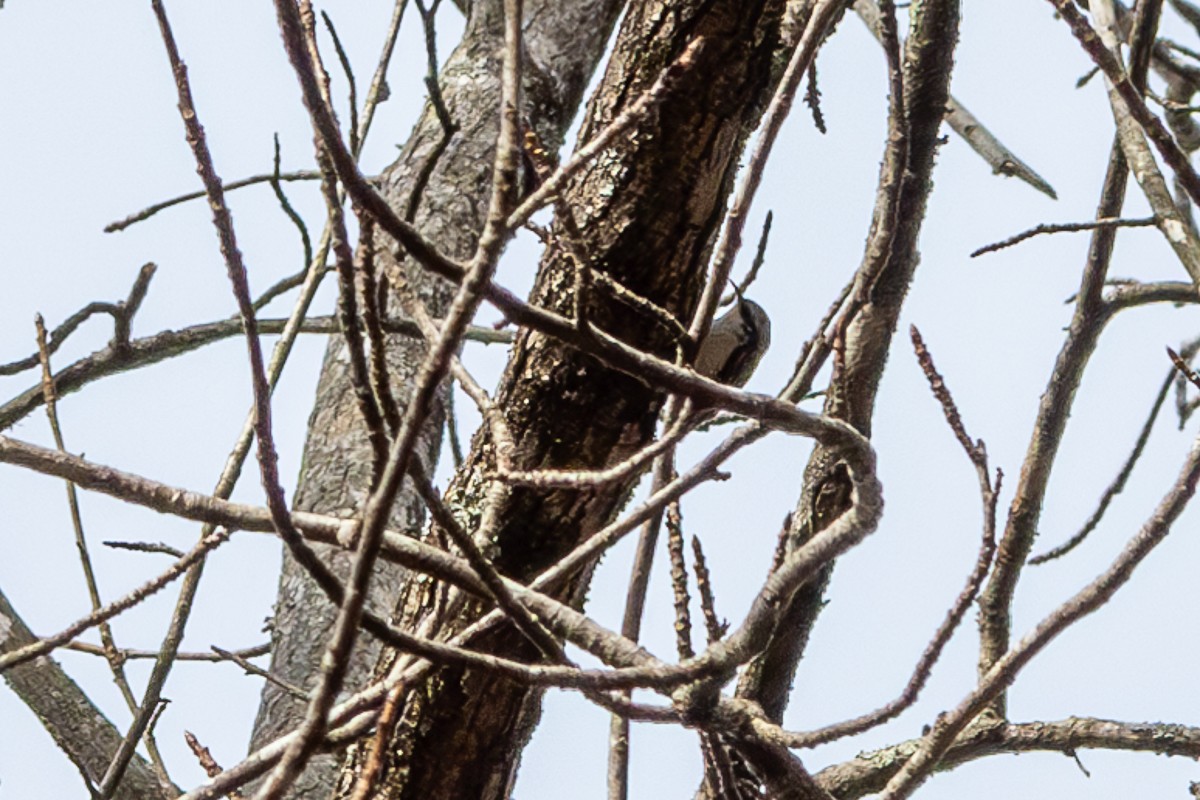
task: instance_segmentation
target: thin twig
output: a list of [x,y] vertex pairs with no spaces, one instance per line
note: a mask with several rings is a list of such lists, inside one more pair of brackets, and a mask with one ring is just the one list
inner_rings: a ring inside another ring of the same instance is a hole
[[[972,149],[990,165],[994,173],[1016,177],[1053,199],[1057,199],[1056,192],[1051,185],[992,134],[990,130],[955,98],[951,95],[946,106],[946,122]],[[854,9],[876,38],[882,41],[880,30],[881,16],[876,3],[871,0],[855,0]]]
[[446,426],[455,471],[463,464],[464,454],[460,435],[454,395],[453,383],[448,389],[446,397]]
[[1039,225],[998,242],[978,248],[969,255],[973,258],[988,253],[997,251],[1017,244],[1025,240],[1041,234],[1085,231],[1103,227],[1148,227],[1156,225],[1156,220],[1153,216],[1145,218],[1110,218],[1084,222],[1052,224],[1048,223]]
[[[210,778],[214,778],[223,772],[222,768],[212,755],[209,749],[201,744],[194,734],[189,731],[185,730],[184,735],[185,742],[196,757],[199,764]],[[227,795],[232,800],[243,800],[243,795],[236,791],[232,791]]]
[[355,76],[349,58],[344,49],[332,20],[326,11],[322,10],[321,16],[333,42],[338,59],[348,82],[348,99],[350,122],[348,134],[349,142],[352,152],[358,152],[360,148],[358,142],[358,131],[359,125],[357,105],[357,89]]
[[[134,369],[158,363],[223,340],[244,334],[244,327],[240,319],[235,318],[173,330],[168,330],[147,337],[131,340],[125,349],[116,349],[111,345],[79,360],[59,371],[55,378],[57,392],[60,397],[78,391],[94,381]],[[295,313],[289,319],[262,319],[258,322],[259,334],[283,334],[281,341],[289,346],[298,333],[331,335],[341,332],[336,318],[326,316],[306,318]],[[42,405],[44,401],[39,383],[0,407],[0,429],[10,427]],[[510,344],[514,337],[510,331],[498,331],[489,326],[469,326],[464,339],[491,344]],[[392,318],[381,323],[386,332],[419,337],[420,331],[412,321]],[[318,274],[310,275],[313,291],[324,270],[318,270]],[[309,292],[299,302],[300,309],[307,309]],[[272,375],[277,377],[277,369],[272,369]],[[273,362],[279,359],[279,355],[273,355]]]
[[47,341],[44,348],[39,348],[29,356],[0,366],[0,376],[14,375],[43,363],[43,349],[46,356],[53,355],[79,326],[90,317],[99,313],[109,314],[113,319],[114,330],[110,345],[115,350],[127,349],[130,343],[130,332],[132,321],[145,297],[157,267],[152,263],[146,263],[141,269],[131,288],[126,300],[113,303],[93,302],[73,314],[46,336]]
[[[639,641],[650,577],[664,512],[665,505],[658,507],[642,522],[628,581],[620,635],[633,642]],[[627,717],[614,714],[610,720],[607,784],[609,800],[625,800],[628,795],[630,726]],[[677,477],[675,470],[675,448],[670,442],[655,458],[650,495],[656,496]],[[667,415],[675,413],[675,401],[668,405]],[[681,413],[676,423],[684,420]],[[660,441],[669,442],[665,435]]]
[[401,414],[391,385],[390,372],[387,357],[388,348],[381,321],[384,314],[386,304],[377,284],[375,254],[375,227],[372,218],[365,214],[358,214],[360,229],[355,265],[355,271],[360,281],[358,288],[363,322],[369,343],[369,381],[376,403],[382,414],[389,434],[394,435],[399,428]]
[[693,568],[707,635],[707,642],[711,644],[721,639],[724,635],[728,628],[728,622],[720,619],[715,610],[715,601],[710,574],[699,538],[694,535],[691,540],[694,562]]
[[[579,273],[588,283],[603,287],[617,299],[633,308],[639,309],[647,312],[677,339],[686,338],[687,330],[674,315],[649,299],[624,286],[605,272],[594,268],[590,261],[582,257],[581,247],[577,244],[582,240],[581,232],[575,226],[575,233],[566,237],[568,244],[567,250],[575,254],[575,260],[579,267]],[[564,206],[563,211],[570,211]]]
[[973,441],[967,433],[956,405],[942,377],[937,371],[931,356],[916,325],[910,325],[910,336],[919,363],[930,385],[932,391],[942,408],[945,416],[955,436],[975,465],[986,467],[986,451],[981,441]]
[[268,670],[263,669],[249,661],[245,654],[222,649],[216,646],[210,646],[214,653],[220,660],[228,660],[238,665],[248,674],[258,676],[279,687],[285,692],[302,701],[306,701],[309,693],[283,680]]
[[[83,525],[76,486],[68,480],[65,484],[75,542],[93,614],[102,607],[101,599]],[[48,418],[56,448],[63,453],[67,453],[57,410],[57,398],[51,367],[45,326],[40,314],[35,317],[37,346],[41,360],[43,393]],[[98,627],[104,657],[109,666],[113,679],[129,710],[135,714],[138,705],[123,667],[124,660],[118,651],[111,627],[105,619]],[[143,738],[154,772],[163,786],[173,785],[153,736],[147,731]],[[126,339],[129,333],[126,325]]]
[[[356,404],[364,422],[372,453],[372,488],[378,484],[387,455],[389,439],[376,393],[372,391],[372,380],[367,362],[366,345],[359,313],[355,260],[349,241],[337,185],[336,175],[323,148],[318,148],[317,159],[322,171],[322,194],[325,199],[333,250],[339,278],[339,289],[337,307],[339,324],[344,338],[348,360],[350,365],[349,376]],[[330,102],[326,94],[325,103]]]
[[773,221],[773,211],[769,210],[764,219],[755,256],[750,268],[744,278],[737,285],[737,290],[734,294],[722,297],[721,306],[732,304],[737,295],[746,295],[765,262],[766,250]]
[[150,282],[157,268],[154,263],[150,262],[145,264],[140,268],[139,273],[132,286],[126,300],[117,304],[118,312],[114,317],[114,328],[112,340],[112,346],[118,349],[126,348],[130,342],[132,322],[148,292]]
[[680,413],[673,425],[658,438],[621,462],[605,469],[572,471],[558,470],[510,471],[498,467],[495,477],[511,484],[541,488],[579,488],[599,486],[618,482],[642,470],[649,462],[680,442],[695,426],[688,413]]
[[[289,280],[295,281],[294,285],[298,285],[303,279],[313,261],[313,250],[310,236],[303,219],[291,204],[282,188],[280,168],[281,162],[281,149],[277,132],[273,137],[274,149],[273,163],[274,171],[270,184],[285,214],[297,229],[301,238],[304,254],[303,266],[300,272]],[[255,304],[257,310],[263,302],[261,298]]]
[[875,711],[805,734],[786,736],[789,747],[811,747],[863,732],[894,718],[916,702],[941,654],[974,601],[990,568],[995,551],[996,516],[997,502],[1001,486],[1002,472],[997,469],[994,483],[990,478],[985,447],[981,441],[973,441],[966,433],[960,414],[917,329],[912,326],[911,336],[918,360],[952,430],[976,469],[983,505],[983,521],[981,543],[974,566],[963,587],[925,649],[900,695]]
[[386,100],[390,94],[386,79],[386,75],[407,5],[407,0],[396,0],[386,36],[371,84],[368,90],[360,118],[359,129],[356,140],[360,150],[352,152],[356,161],[367,138],[377,105]]
[[831,327],[840,312],[846,304],[856,282],[856,276],[852,276],[842,288],[827,309],[813,334],[802,346],[795,363],[792,375],[784,389],[779,393],[780,397],[796,402],[800,402],[811,394],[812,384],[827,359],[832,347],[832,334]]
[[[204,190],[187,193],[165,201],[151,205],[122,219],[108,224],[104,229],[105,233],[119,232],[134,224],[145,220],[165,209],[193,200],[205,198]],[[319,171],[313,170],[300,170],[281,173],[277,175],[273,172],[261,174],[223,184],[225,190],[230,191],[261,183],[270,183],[274,180],[289,182],[321,179]]]
[[439,80],[439,62],[436,43],[436,15],[440,0],[433,0],[428,9],[422,0],[417,0],[416,4],[422,20],[427,66],[424,82],[429,93],[429,102],[441,126],[442,136],[423,162],[416,174],[405,209],[404,219],[410,223],[415,221],[420,202],[436,167],[460,127],[450,114],[441,91]]
[[814,59],[808,70],[806,88],[803,99],[810,110],[814,124],[818,131],[823,134],[827,134],[827,128],[820,104],[821,94],[818,83],[818,77],[816,60]]
[[507,614],[514,624],[549,660],[570,665],[561,645],[545,628],[543,624],[508,590],[495,566],[482,552],[472,536],[461,525],[437,492],[419,464],[415,460],[410,467],[410,475],[430,511],[431,519],[444,531],[479,576],[491,595],[491,599]]
[[58,633],[41,639],[24,647],[0,655],[0,672],[32,660],[68,643],[86,631],[138,604],[179,577],[193,564],[206,556],[208,552],[226,541],[230,533],[225,530],[219,530],[202,540],[180,559],[164,572],[120,598],[73,623]]
[[[177,660],[186,661],[198,661],[217,662],[228,659],[226,653],[230,652],[243,658],[251,658],[261,656],[270,652],[270,645],[265,643],[260,645],[235,651],[226,651],[214,648],[221,655],[205,652],[181,652],[175,655]],[[121,661],[153,659],[158,657],[159,652],[155,650],[122,648],[115,651]],[[96,656],[105,656],[105,651],[103,647],[83,641],[71,641],[64,645],[64,649]]]
[[377,721],[375,734],[368,745],[370,749],[357,779],[351,800],[370,800],[375,794],[378,781],[382,776],[390,742],[403,705],[401,701],[406,692],[407,684],[403,681],[399,681],[390,689],[385,699]]
[[1195,492],[1200,476],[1200,439],[1193,446],[1176,481],[1160,502],[1154,512],[1121,553],[1102,574],[1043,619],[1034,630],[990,666],[975,689],[955,708],[940,715],[911,757],[889,782],[881,796],[881,800],[898,800],[909,796],[928,776],[961,731],[1016,678],[1020,671],[1055,638],[1074,623],[1102,607],[1127,583],[1143,560],[1163,541]]
[[[467,396],[473,401],[493,436],[498,469],[507,472],[513,471],[513,456],[515,444],[504,413],[462,363],[458,356],[454,356],[450,363],[450,381],[459,385]],[[397,294],[406,311],[416,323],[430,346],[438,342],[440,327],[434,321],[420,297],[404,276],[400,274],[394,286]],[[486,538],[490,534],[481,528],[475,538]]]
[[1145,448],[1154,425],[1168,395],[1176,373],[1173,368],[1168,373],[1153,403],[1149,414],[1136,440],[1133,448],[1114,480],[1103,492],[1095,510],[1077,533],[1064,543],[1029,559],[1027,563],[1034,565],[1046,563],[1069,553],[1085,540],[1101,521],[1108,507],[1117,494],[1121,493]]
[[674,600],[676,645],[677,655],[681,661],[693,657],[695,652],[691,640],[690,596],[688,590],[688,575],[684,553],[682,523],[679,502],[674,500],[667,508],[666,519],[668,553],[671,565],[671,580]]
[[183,552],[164,543],[130,542],[106,540],[101,543],[109,548],[127,550],[139,552],[164,554],[169,555],[175,558],[179,558],[183,556]]
[[[81,324],[95,314],[105,313],[115,317],[117,309],[116,304],[101,302],[92,302],[69,317],[47,336],[46,355],[53,354]],[[40,352],[36,351],[31,355],[0,366],[0,376],[7,376],[16,374],[38,366],[40,362]]]

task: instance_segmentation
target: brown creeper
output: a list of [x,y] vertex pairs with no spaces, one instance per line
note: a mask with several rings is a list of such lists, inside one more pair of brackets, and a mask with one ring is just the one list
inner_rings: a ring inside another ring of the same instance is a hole
[[699,374],[724,384],[740,387],[748,381],[770,344],[770,322],[764,309],[756,303],[741,297],[739,293],[735,307],[714,321],[708,334],[701,344],[695,360],[695,369]]

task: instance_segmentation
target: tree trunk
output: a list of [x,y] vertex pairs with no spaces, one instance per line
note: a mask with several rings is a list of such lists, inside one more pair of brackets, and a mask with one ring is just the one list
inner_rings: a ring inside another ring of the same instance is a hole
[[[641,3],[630,9],[579,138],[585,142],[646,90],[694,37],[705,36],[706,44],[675,90],[619,144],[577,175],[562,196],[580,232],[576,246],[595,270],[685,320],[694,308],[741,150],[765,103],[784,4],[781,0],[719,0],[715,2]],[[590,469],[614,465],[651,440],[664,393],[545,336],[525,330],[519,336],[496,398],[515,440],[516,469]],[[407,692],[377,798],[508,798],[520,753],[536,721],[541,693],[482,672],[444,666]],[[525,582],[611,519],[626,500],[636,478],[584,490],[514,488],[492,513],[497,524],[486,546],[500,570]],[[593,325],[640,348],[671,358],[675,343],[662,323],[595,287],[583,301]],[[483,519],[489,484],[483,477],[496,468],[494,444],[486,427],[477,436],[446,497],[461,520]],[[404,591],[396,618],[410,631],[431,625],[439,638],[449,638],[480,615],[474,603],[445,616],[432,606],[427,585],[413,582]],[[544,256],[533,296],[536,302],[568,315],[574,313],[574,265],[567,253],[552,244]],[[533,660],[537,651],[506,628],[475,645],[506,657]],[[562,594],[579,603],[589,576],[579,576]],[[359,770],[364,756],[357,750],[348,772]],[[555,222],[560,239],[571,228]]]
[[[35,713],[55,742],[77,768],[90,787],[99,787],[124,736],[58,664],[46,655],[28,663],[3,671],[4,680],[19,698]],[[150,764],[135,753],[112,796],[113,800],[151,800],[155,798],[176,796],[178,790],[160,785]],[[0,653],[21,648],[38,640],[0,591]]]
[[[440,156],[436,154],[444,131],[429,105],[399,157],[380,177],[381,191],[400,213],[407,213],[418,177],[432,158],[437,160],[415,210],[414,224],[449,256],[464,259],[473,252],[486,212],[499,109],[500,2],[475,0],[462,41],[449,58],[439,78],[446,104],[460,129]],[[526,103],[539,111],[533,123],[548,146],[558,148],[574,115],[621,7],[620,0],[575,0],[569,3],[528,1]],[[345,341],[337,336],[330,338],[312,411],[295,505],[296,509],[347,516],[359,512],[370,488],[372,458],[365,427],[354,398]],[[286,551],[273,622],[272,673],[292,685],[309,688],[314,684],[336,610]],[[267,682],[251,740],[252,751],[295,728],[303,718],[305,703]],[[421,338],[391,336],[387,354],[395,398],[404,405],[426,350]],[[325,798],[332,792],[338,769],[335,755],[317,755],[288,797]],[[375,569],[369,608],[386,617],[396,602],[406,571],[381,561]],[[362,636],[345,682],[348,692],[364,686],[379,656],[379,642]],[[444,393],[416,448],[419,460],[432,471],[440,446],[445,397]],[[434,313],[442,314],[454,287],[417,269],[409,277]],[[407,487],[393,509],[391,525],[402,530],[418,531],[424,514],[421,500]],[[320,550],[344,581],[349,573],[354,554],[326,546]],[[376,250],[384,267],[394,245],[381,240]]]

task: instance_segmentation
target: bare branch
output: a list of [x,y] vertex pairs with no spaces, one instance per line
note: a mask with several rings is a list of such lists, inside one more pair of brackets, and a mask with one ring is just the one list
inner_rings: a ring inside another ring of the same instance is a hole
[[[282,188],[281,182],[282,178],[280,170],[281,160],[281,150],[277,133],[273,137],[274,149],[274,172],[270,180],[270,184],[283,211],[297,229],[302,241],[304,256],[303,265],[300,273],[292,278],[297,286],[313,262],[313,252],[311,240],[307,227],[302,218],[289,201]],[[261,308],[264,304],[261,297],[255,303],[256,309]]]
[[364,767],[359,775],[351,800],[370,800],[376,788],[376,783],[382,775],[388,747],[402,706],[401,700],[407,687],[405,682],[399,681],[390,689],[385,699],[377,721],[375,735],[371,742],[371,749]]
[[[76,547],[93,613],[98,611],[102,604],[84,529],[76,488],[71,482],[66,481],[67,497]],[[41,361],[43,394],[48,418],[56,448],[65,454],[66,449],[57,410],[57,397],[51,367],[45,326],[39,314],[35,320],[38,349]],[[123,659],[119,656],[111,628],[106,620],[98,625],[104,654],[116,685],[130,711],[137,713],[137,703],[123,667]],[[172,782],[152,734],[147,729],[142,738],[160,784],[168,787]],[[145,291],[136,284],[129,303],[135,312]],[[153,271],[152,268],[141,271],[145,280],[138,283],[144,287]],[[128,325],[126,322],[120,335],[123,341],[128,341]],[[120,320],[121,314],[114,318]]]
[[676,651],[681,661],[693,657],[694,651],[691,640],[690,598],[688,590],[688,574],[684,557],[682,520],[678,501],[674,501],[667,507],[666,524],[668,535],[668,550],[671,566],[671,579],[674,599],[675,617]]
[[92,315],[103,312],[113,318],[114,330],[110,345],[114,350],[126,350],[130,344],[130,330],[132,321],[145,297],[157,267],[152,263],[146,263],[140,270],[125,301],[114,303],[93,302],[71,316],[57,327],[46,337],[46,344],[30,356],[0,366],[0,376],[17,374],[45,362],[46,358],[56,352],[73,332]]
[[[956,99],[952,95],[946,105],[946,123],[993,168],[993,173],[1016,177],[1053,199],[1057,199],[1057,194],[1051,185],[992,134],[990,130]],[[856,0],[853,8],[875,37],[882,42],[881,25],[882,19],[875,0]]]
[[[202,190],[184,194],[166,201],[154,204],[144,209],[105,226],[104,232],[109,233],[122,231],[132,225],[145,220],[166,209],[189,201],[204,198],[206,193]],[[286,182],[316,180],[321,178],[318,170],[300,170],[288,172],[260,174],[223,184],[224,190],[231,191],[253,185],[275,181],[282,181]]]
[[695,578],[698,592],[700,596],[702,613],[704,618],[708,644],[711,644],[724,636],[728,629],[728,622],[721,621],[715,610],[715,599],[710,575],[699,538],[693,536],[691,541],[693,550]]
[[650,461],[660,456],[679,442],[694,428],[694,422],[687,413],[681,413],[671,428],[663,433],[659,438],[621,462],[601,470],[579,471],[556,470],[524,471],[507,470],[502,467],[498,469],[496,477],[514,485],[522,485],[543,488],[559,487],[566,488],[577,488],[615,483],[641,471]]
[[183,556],[183,552],[164,543],[128,542],[107,540],[102,542],[106,547],[146,553],[156,553],[169,555],[175,558],[179,558]]
[[1156,225],[1156,220],[1153,216],[1148,218],[1126,219],[1120,218],[1100,219],[1088,222],[1044,224],[1039,225],[998,242],[980,247],[970,254],[972,258],[988,253],[1007,248],[1038,235],[1062,232],[1075,232],[1095,229],[1102,227],[1144,227]]
[[390,21],[384,43],[364,104],[359,123],[359,129],[355,138],[359,150],[352,153],[356,160],[361,153],[361,149],[365,142],[378,104],[386,100],[390,93],[386,79],[386,75],[401,25],[408,0],[395,0],[392,17]]
[[1171,136],[1161,121],[1150,112],[1137,88],[1113,55],[1101,44],[1100,37],[1070,0],[1050,0],[1060,16],[1069,26],[1083,48],[1111,82],[1113,91],[1128,108],[1129,115],[1140,125],[1194,202],[1200,202],[1200,179],[1185,154]]
[[[1150,753],[1195,759],[1200,752],[1200,728],[1168,723],[1126,722],[1084,717],[1073,717],[1063,720],[1001,725],[974,726],[963,733],[939,763],[938,769],[949,769],[987,756],[1027,752],[1057,752],[1067,754],[1078,749],[1091,749]],[[844,800],[853,800],[881,791],[886,783],[911,757],[921,739],[904,742],[882,750],[864,753],[852,760],[827,768],[816,775],[817,782],[833,795]]]
[[196,562],[205,557],[209,551],[223,544],[229,538],[229,531],[220,530],[203,539],[182,558],[177,560],[168,570],[124,596],[106,605],[74,623],[55,635],[43,638],[24,647],[0,655],[0,673],[46,654],[71,641],[90,628],[110,619],[139,603],[179,577]]
[[[77,361],[59,371],[55,376],[56,389],[60,397],[78,391],[94,381],[167,360],[220,341],[244,334],[244,324],[236,318],[171,330],[133,340],[124,348],[107,347]],[[338,321],[332,317],[303,318],[302,314],[287,319],[263,319],[258,321],[259,334],[282,334],[288,348],[277,347],[273,361],[280,362],[295,338],[298,333],[333,334],[339,333]],[[39,383],[0,407],[0,429],[8,428],[41,406],[44,400]],[[495,330],[489,326],[469,326],[464,338],[485,343],[508,344],[514,339],[511,332]],[[413,336],[421,335],[416,324],[409,320],[390,319],[380,322],[385,331]],[[299,302],[300,310],[306,309],[319,276],[310,273],[309,286]]]
[[894,718],[917,700],[941,654],[974,601],[991,565],[995,551],[996,511],[1002,475],[998,469],[994,485],[990,479],[985,447],[981,441],[974,441],[967,435],[959,412],[916,327],[912,325],[911,334],[915,351],[936,398],[942,406],[949,425],[977,471],[983,508],[982,540],[974,566],[957,598],[951,605],[943,621],[926,647],[905,687],[899,696],[873,712],[805,734],[779,736],[791,747],[811,747],[863,732]]
[[348,83],[348,102],[350,118],[349,133],[349,144],[352,152],[358,153],[361,148],[358,141],[359,123],[357,105],[357,88],[355,76],[348,56],[345,51],[332,20],[328,13],[322,10],[321,16],[334,45],[337,56]]
[[[196,661],[217,662],[228,660],[231,655],[241,658],[251,658],[268,654],[270,647],[269,643],[236,651],[228,651],[213,647],[216,653],[200,652],[181,652],[176,655],[176,659],[182,661]],[[117,656],[123,661],[153,659],[159,656],[159,651],[121,648],[116,651]],[[106,657],[105,648],[83,641],[70,641],[62,649],[98,656]]]
[[[1071,323],[1039,406],[1039,410],[997,554],[996,566],[980,599],[980,642],[979,675],[984,677],[1009,649],[1011,642],[1011,607],[1019,577],[1031,550],[1050,476],[1083,372],[1111,315],[1102,297],[1115,243],[1117,228],[1101,227],[1093,232]],[[1096,215],[1097,219],[1120,218],[1130,168],[1118,141],[1114,141]],[[1140,53],[1153,45],[1152,36],[1138,35],[1130,44],[1131,64],[1141,65],[1138,83],[1144,80],[1146,60]],[[1005,712],[1005,700],[1001,690],[994,699],[991,710],[1002,718]],[[1144,26],[1134,25],[1135,31],[1144,31]]]
[[[307,700],[308,693],[282,680],[278,677],[248,661],[244,651],[240,653],[224,650],[213,645],[212,649],[218,658],[231,661],[241,667],[248,674],[261,677],[281,688],[286,692],[301,700]],[[259,654],[258,655],[269,653],[269,647]]]
[[1160,502],[1155,511],[1106,571],[1043,619],[1031,632],[993,664],[981,678],[979,685],[955,708],[939,717],[914,754],[888,783],[881,797],[892,800],[909,796],[929,775],[963,729],[996,697],[1013,682],[1021,669],[1067,627],[1100,608],[1128,581],[1145,557],[1165,538],[1195,492],[1200,476],[1200,438],[1194,444],[1176,482]]
[[1043,564],[1067,554],[1084,541],[1099,524],[1112,500],[1123,490],[1147,443],[1158,415],[1166,399],[1175,376],[1175,370],[1170,370],[1167,375],[1152,405],[1151,409],[1130,453],[1114,480],[1103,492],[1095,510],[1077,533],[1064,543],[1029,559],[1029,565]]

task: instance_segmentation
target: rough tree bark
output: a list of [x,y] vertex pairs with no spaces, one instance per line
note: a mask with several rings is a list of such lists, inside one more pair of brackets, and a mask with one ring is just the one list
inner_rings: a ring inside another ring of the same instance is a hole
[[[42,720],[47,731],[92,787],[100,785],[123,736],[80,687],[50,657],[43,657],[3,672],[6,683]],[[114,800],[145,800],[152,798],[175,796],[174,787],[162,787],[149,764],[136,753],[112,796]],[[0,651],[16,650],[37,640],[5,596],[0,591]]]
[[[473,252],[486,210],[498,119],[500,50],[502,41],[500,2],[480,0],[472,5],[464,36],[438,76],[445,102],[459,130],[439,154],[444,129],[429,105],[398,159],[380,176],[380,189],[394,209],[407,214],[419,176],[433,158],[435,165],[417,199],[413,223],[449,257],[464,258]],[[527,2],[525,97],[540,136],[551,148],[560,145],[622,5],[618,0],[575,0],[569,3]],[[350,516],[358,511],[370,488],[372,459],[366,428],[353,396],[345,340],[334,336],[328,345],[311,416],[295,505],[297,509]],[[272,672],[294,686],[311,687],[337,611],[307,575],[286,553],[273,622]],[[251,742],[252,751],[295,728],[303,717],[305,704],[273,684],[266,683]],[[402,405],[409,396],[426,348],[421,337],[391,336],[387,353],[394,395]],[[291,791],[291,798],[326,798],[332,791],[338,769],[334,755],[318,755]],[[395,565],[380,561],[375,570],[369,608],[386,617],[394,605],[407,572]],[[368,679],[380,652],[379,642],[365,636],[360,639],[346,683],[347,690],[358,689]],[[452,285],[414,269],[409,281],[421,294],[432,313],[441,314],[453,293]],[[402,530],[418,530],[425,510],[417,494],[406,488],[393,509],[392,524]],[[424,431],[417,453],[431,473],[440,447],[444,406],[440,402]],[[344,581],[354,554],[326,546],[321,551]],[[381,267],[388,268],[393,244],[380,238],[377,248]]]
[[[650,86],[693,38],[704,36],[705,45],[675,91],[614,150],[576,175],[562,198],[580,232],[576,246],[592,267],[684,320],[694,307],[704,278],[707,259],[745,139],[758,120],[768,92],[784,3],[779,0],[720,0],[716,2],[640,3],[630,9],[579,137],[584,142]],[[515,439],[515,469],[593,469],[617,463],[651,440],[664,392],[613,370],[542,334],[521,332],[496,397]],[[489,674],[441,667],[407,692],[378,797],[394,798],[504,798],[509,794],[520,754],[536,720],[541,694]],[[494,535],[486,544],[496,565],[509,576],[527,581],[609,520],[626,500],[634,478],[617,484],[584,490],[514,488],[494,513]],[[675,342],[662,324],[596,288],[582,300],[593,325],[640,348],[671,358]],[[488,488],[484,476],[496,468],[495,444],[485,426],[446,496],[462,519],[481,520]],[[479,615],[476,604],[442,619],[424,584],[413,582],[404,591],[396,618],[409,630],[432,623],[439,637],[450,637]],[[533,299],[569,316],[575,305],[575,266],[563,248],[551,246],[542,260]],[[530,660],[537,652],[508,629],[485,638],[482,649]],[[588,576],[581,576],[563,594],[581,603]],[[359,750],[348,765],[351,773],[364,762]],[[569,235],[559,219],[555,232]]]

